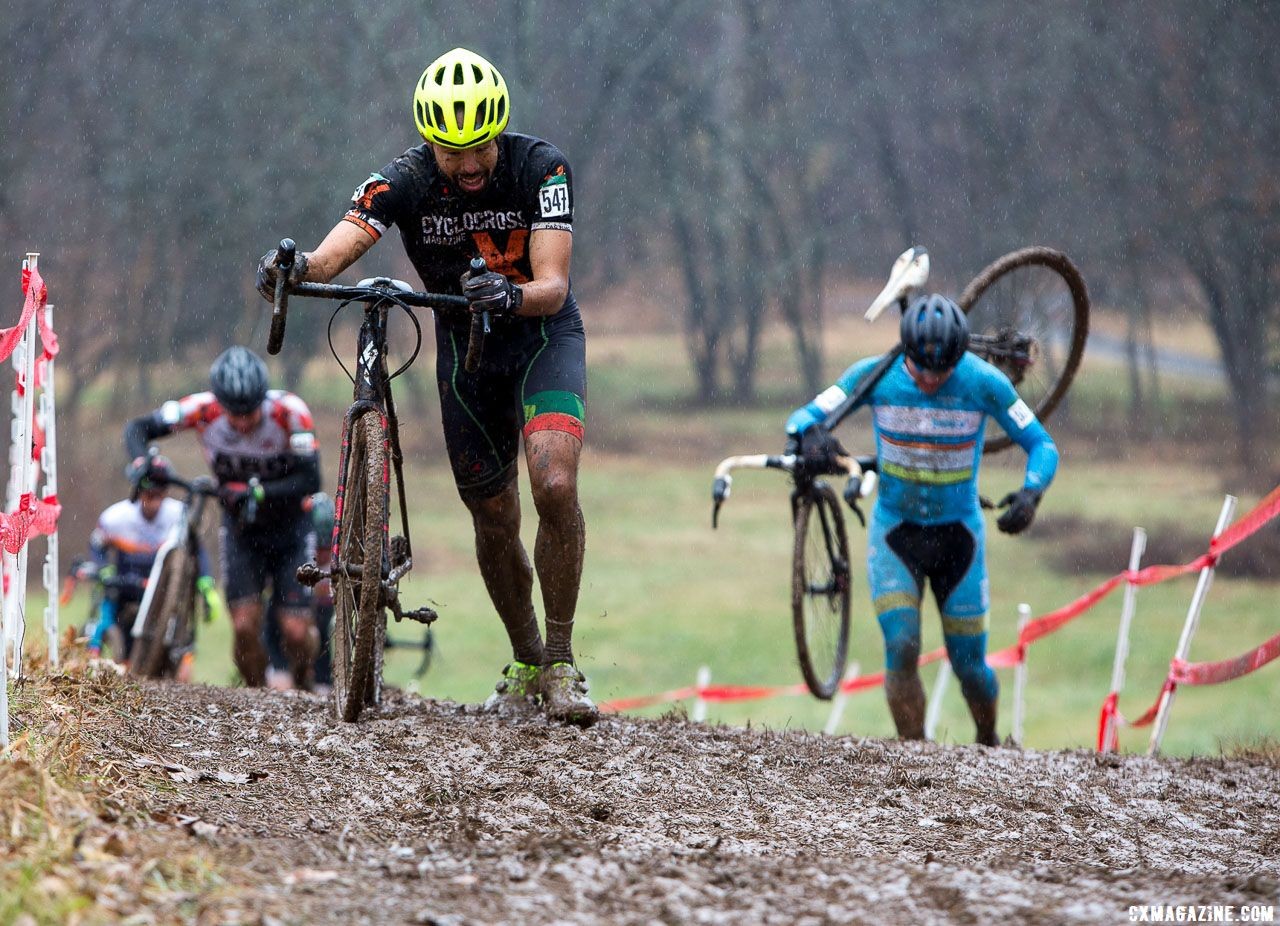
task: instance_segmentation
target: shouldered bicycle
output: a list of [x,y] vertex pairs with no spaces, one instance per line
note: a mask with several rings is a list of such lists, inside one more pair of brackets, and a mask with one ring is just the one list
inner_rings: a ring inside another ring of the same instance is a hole
[[[1088,334],[1089,298],[1082,275],[1066,255],[1048,248],[1032,247],[1010,252],[987,266],[966,286],[957,302],[971,320],[969,350],[996,366],[1011,380],[1021,397],[1042,421],[1058,407],[1079,368]],[[847,660],[853,580],[846,524],[835,490],[817,473],[808,473],[797,454],[729,456],[716,467],[713,485],[713,528],[717,526],[720,508],[730,495],[733,469],[777,469],[791,474],[793,534],[791,597],[792,622],[799,663],[806,685],[815,697],[828,700],[838,691]],[[910,298],[927,283],[929,267],[927,250],[917,246],[903,253],[895,263],[886,286],[867,309],[866,318],[874,321],[890,304],[905,309]],[[858,502],[873,493],[877,479],[875,456],[837,457],[836,467],[848,477],[842,496],[866,526]],[[901,345],[887,352],[858,387],[825,417],[824,426],[832,430],[844,420],[902,355]],[[1012,445],[1012,438],[1001,434],[986,437],[983,453],[995,453]]]

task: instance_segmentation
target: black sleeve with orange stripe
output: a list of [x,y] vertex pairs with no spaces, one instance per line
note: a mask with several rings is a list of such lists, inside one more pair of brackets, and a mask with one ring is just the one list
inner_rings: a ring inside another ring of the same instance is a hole
[[353,223],[367,232],[377,241],[399,218],[402,213],[405,198],[401,189],[402,179],[393,162],[368,177],[353,193],[350,209],[344,214],[343,220]]

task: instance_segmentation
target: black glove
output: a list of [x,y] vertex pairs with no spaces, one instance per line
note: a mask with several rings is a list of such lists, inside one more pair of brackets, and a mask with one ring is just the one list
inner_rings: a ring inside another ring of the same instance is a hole
[[471,303],[470,308],[473,313],[487,312],[495,316],[517,313],[522,305],[523,295],[522,289],[510,281],[506,276],[492,271],[488,271],[474,275],[469,271],[461,277],[463,294]]
[[[280,269],[276,266],[277,250],[273,248],[262,257],[258,265],[256,279],[256,289],[266,301],[274,303],[276,282]],[[295,256],[294,262],[287,279],[288,284],[292,285],[303,281],[308,269],[309,261],[303,253],[298,252]]]
[[149,459],[145,456],[140,456],[133,459],[125,468],[125,478],[132,484],[137,484],[147,473]]
[[861,497],[862,478],[859,474],[850,477],[843,492],[844,500],[857,517],[862,527],[866,527],[866,518],[859,504]]
[[997,520],[997,525],[1000,531],[1009,534],[1018,534],[1030,526],[1034,519],[1037,507],[1041,498],[1041,492],[1035,489],[1024,488],[1008,494],[998,503],[997,508],[1009,508]]
[[828,429],[816,423],[802,434],[800,440],[800,449],[804,468],[810,475],[818,475],[839,472],[836,463],[836,456],[848,456],[848,452]]
[[226,511],[234,517],[239,517],[251,496],[251,489],[246,483],[227,483],[219,486],[217,491],[220,502]]

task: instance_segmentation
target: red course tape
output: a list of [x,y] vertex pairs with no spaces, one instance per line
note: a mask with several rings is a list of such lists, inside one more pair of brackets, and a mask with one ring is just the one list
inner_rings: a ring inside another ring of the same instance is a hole
[[[1127,570],[1109,578],[1069,604],[1027,622],[1014,645],[986,656],[991,668],[1008,668],[1023,662],[1029,644],[1052,633],[1084,613],[1126,581],[1144,587],[1217,565],[1218,558],[1280,514],[1280,487],[1276,488],[1251,510],[1211,541],[1209,552],[1181,565],[1153,565],[1131,573]],[[1191,664],[1174,660],[1160,696],[1180,684],[1197,685],[1214,684],[1244,675],[1280,657],[1280,634],[1255,649],[1233,660],[1211,663]],[[807,693],[805,685],[781,686],[691,686],[653,695],[614,700],[601,704],[602,711],[620,711],[697,697],[707,701],[741,701]],[[1104,703],[1099,722],[1099,750],[1102,746],[1107,716],[1115,716],[1117,726],[1142,727],[1154,721],[1160,698],[1139,719],[1127,722],[1118,710],[1118,695],[1112,693]],[[839,690],[846,694],[878,687],[883,683],[884,672],[852,678],[842,683]],[[920,657],[920,666],[944,658],[946,648],[938,648]]]

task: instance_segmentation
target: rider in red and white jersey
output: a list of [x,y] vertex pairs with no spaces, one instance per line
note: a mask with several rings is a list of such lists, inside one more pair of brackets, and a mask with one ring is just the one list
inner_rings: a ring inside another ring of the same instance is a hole
[[277,618],[296,686],[308,687],[318,639],[310,591],[296,580],[296,569],[314,557],[315,535],[303,501],[320,488],[318,450],[311,411],[297,395],[281,390],[269,390],[266,363],[245,347],[232,347],[218,357],[210,370],[211,390],[164,403],[160,408],[130,421],[125,430],[125,443],[131,458],[144,454],[149,442],[186,430],[195,430],[218,487],[223,509],[221,548],[225,590],[235,631],[234,660],[247,686],[260,686],[266,683],[268,658],[263,642],[263,593],[271,586],[270,614]]

